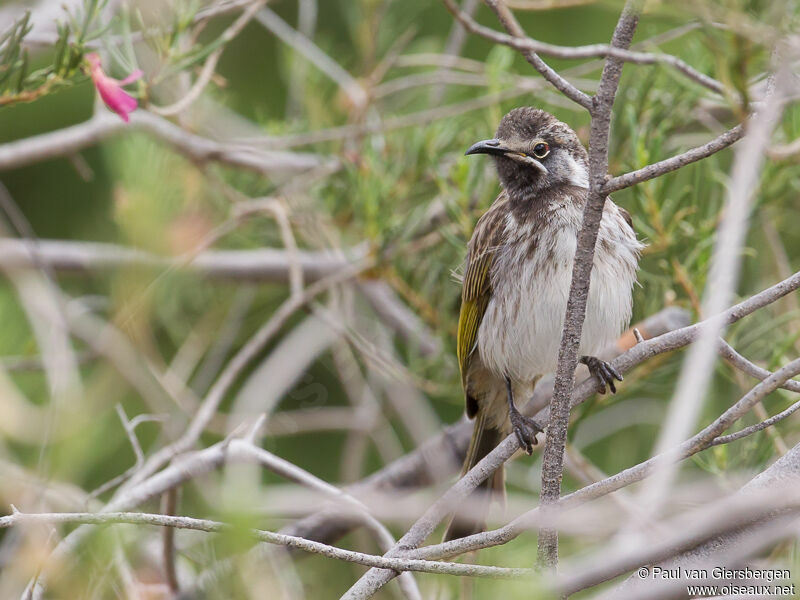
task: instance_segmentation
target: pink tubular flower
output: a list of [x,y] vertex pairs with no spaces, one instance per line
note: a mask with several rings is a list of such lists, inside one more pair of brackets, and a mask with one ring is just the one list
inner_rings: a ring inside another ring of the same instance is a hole
[[143,74],[141,70],[137,70],[121,80],[111,78],[104,73],[99,55],[91,52],[86,58],[90,66],[90,74],[94,84],[105,104],[122,118],[125,122],[129,122],[129,113],[136,109],[138,105],[137,100],[125,92],[121,87],[139,79]]

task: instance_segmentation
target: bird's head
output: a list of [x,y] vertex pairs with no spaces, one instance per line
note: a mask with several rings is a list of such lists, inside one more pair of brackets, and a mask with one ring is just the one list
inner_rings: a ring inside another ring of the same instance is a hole
[[465,154],[489,154],[494,156],[500,182],[511,197],[528,198],[546,188],[562,185],[588,187],[588,163],[587,152],[572,129],[545,111],[531,107],[522,107],[511,111],[503,117],[493,139],[481,141],[471,146]]

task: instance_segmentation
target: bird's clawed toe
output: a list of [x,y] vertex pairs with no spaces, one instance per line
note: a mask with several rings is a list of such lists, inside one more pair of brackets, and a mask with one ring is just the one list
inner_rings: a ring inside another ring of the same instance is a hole
[[536,420],[522,415],[517,409],[510,412],[510,421],[514,432],[521,448],[529,455],[533,453],[533,445],[537,444],[536,436],[545,431]]
[[599,382],[599,393],[605,394],[607,384],[612,393],[616,393],[615,380],[619,381],[623,381],[623,376],[609,363],[592,356],[583,356],[579,361],[587,366],[590,372]]

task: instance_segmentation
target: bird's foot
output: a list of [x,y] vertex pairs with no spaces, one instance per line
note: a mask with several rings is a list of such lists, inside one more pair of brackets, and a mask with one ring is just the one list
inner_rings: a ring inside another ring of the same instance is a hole
[[616,393],[616,389],[614,380],[623,381],[623,376],[609,363],[592,356],[582,356],[579,361],[587,366],[591,375],[595,377],[599,382],[599,394],[605,394],[607,384],[612,393]]
[[536,437],[538,433],[544,433],[544,430],[538,422],[531,418],[523,415],[515,408],[510,411],[509,417],[512,427],[521,448],[530,456],[533,451],[533,445],[537,444]]

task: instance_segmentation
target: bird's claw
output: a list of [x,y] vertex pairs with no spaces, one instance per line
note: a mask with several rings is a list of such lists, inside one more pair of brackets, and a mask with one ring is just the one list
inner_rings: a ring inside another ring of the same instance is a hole
[[580,361],[587,366],[591,375],[595,377],[599,382],[599,394],[605,394],[607,385],[612,393],[616,393],[615,380],[623,381],[623,376],[609,363],[592,356],[583,356]]
[[509,414],[511,424],[520,446],[529,456],[533,451],[533,445],[537,444],[536,437],[538,433],[543,433],[544,429],[533,419],[525,416],[515,409]]

